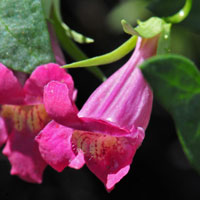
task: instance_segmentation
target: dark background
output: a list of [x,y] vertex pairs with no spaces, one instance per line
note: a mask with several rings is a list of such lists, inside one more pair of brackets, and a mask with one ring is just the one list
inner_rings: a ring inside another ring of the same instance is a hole
[[[33,200],[66,200],[113,200],[118,198],[143,200],[150,199],[164,199],[168,200],[181,199],[200,200],[200,177],[196,171],[191,167],[180,146],[172,119],[159,105],[155,99],[151,119],[148,127],[146,131],[146,136],[142,145],[138,150],[135,156],[129,173],[117,184],[115,188],[111,193],[107,193],[102,183],[85,167],[80,170],[75,170],[67,168],[61,173],[54,171],[51,167],[47,167],[44,173],[44,179],[41,185],[27,183],[14,176],[9,175],[10,166],[6,158],[1,155],[0,164],[0,200],[8,199]],[[167,16],[172,14],[179,10],[185,2],[181,0],[151,0],[104,0],[76,0],[70,1],[66,0],[62,0],[62,12],[64,21],[72,28],[96,40],[94,44],[80,45],[80,48],[90,57],[109,52],[124,42],[129,36],[124,33],[121,28],[119,19],[123,18],[135,25],[137,19],[144,20],[153,15],[162,16]],[[200,5],[200,1],[196,0],[192,11],[187,20],[180,24],[173,26],[172,33],[172,52],[184,55],[192,59],[199,67],[200,43],[200,15],[199,11]],[[100,83],[94,76],[84,69],[71,69],[69,71],[73,76],[78,93],[77,105],[80,109],[91,93]],[[127,56],[116,63],[101,67],[101,68],[108,77],[128,60]],[[74,61],[65,53],[66,59],[68,63]],[[127,4],[134,1],[134,9]]]

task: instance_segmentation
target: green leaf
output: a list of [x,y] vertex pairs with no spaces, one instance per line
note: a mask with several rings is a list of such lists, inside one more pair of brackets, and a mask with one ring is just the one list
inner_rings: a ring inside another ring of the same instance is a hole
[[49,19],[50,17],[51,10],[53,3],[53,1],[56,1],[54,0],[41,0],[44,11],[44,12],[46,19]]
[[28,73],[34,70],[36,66],[40,65],[45,63],[54,62],[54,56],[51,48],[49,36],[43,12],[42,6],[40,0],[14,0],[10,1],[6,0],[1,0],[0,3],[0,61],[6,66],[18,71],[22,71]]
[[150,84],[153,90],[155,97],[159,102],[171,115],[175,123],[179,139],[188,158],[191,162],[194,167],[200,172],[200,73],[195,65],[188,59],[182,56],[174,55],[167,55],[157,56],[146,61],[140,66],[142,70],[145,77]]
[[100,56],[98,56],[84,60],[77,62],[76,62],[69,64],[63,66],[63,68],[69,68],[86,67],[90,67],[99,65],[103,65],[111,63],[116,61],[120,59],[126,55],[131,51],[132,51],[136,44],[137,38],[137,36],[132,36],[129,40],[124,43],[119,47],[111,52],[108,53]]

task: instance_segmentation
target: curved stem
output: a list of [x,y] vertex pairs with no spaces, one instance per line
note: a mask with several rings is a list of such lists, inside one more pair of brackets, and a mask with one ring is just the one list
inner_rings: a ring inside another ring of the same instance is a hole
[[132,36],[131,38],[124,43],[119,47],[111,52],[100,56],[98,56],[84,60],[76,62],[62,66],[62,68],[69,68],[86,67],[90,67],[95,66],[108,64],[116,61],[120,59],[126,55],[131,51],[132,51],[136,44],[137,38],[137,36]]
[[188,15],[191,9],[192,5],[192,0],[186,0],[184,7],[177,13],[171,16],[164,18],[165,21],[169,23],[179,23],[185,19]]

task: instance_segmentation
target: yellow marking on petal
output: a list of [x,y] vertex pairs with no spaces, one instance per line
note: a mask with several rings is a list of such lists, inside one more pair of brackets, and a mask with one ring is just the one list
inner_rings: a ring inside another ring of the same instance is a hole
[[96,151],[96,142],[92,142],[90,145],[90,153],[91,155],[95,155]]
[[11,106],[6,105],[2,106],[1,114],[3,117],[10,118],[12,115],[13,110],[12,106]]
[[22,131],[24,127],[25,123],[26,114],[24,110],[19,107],[17,107],[16,106],[15,111],[13,114],[14,128],[19,131]]
[[22,106],[8,105],[3,105],[0,114],[3,118],[7,121],[11,122],[15,130],[19,131],[28,130],[33,133],[35,134],[39,132],[50,120],[46,112],[43,104],[39,104],[39,105]]
[[81,131],[75,130],[72,136],[72,144],[74,147],[75,145],[77,149],[81,149],[85,154],[86,155],[90,156],[95,159],[101,160],[105,158],[105,156],[109,154],[110,151],[114,152],[123,153],[124,151],[124,145],[126,145],[128,141],[124,138],[122,137],[118,137],[107,135],[95,133],[88,132],[84,131]]
[[41,103],[40,105],[36,105],[31,108],[33,109],[30,109],[27,113],[27,124],[28,128],[32,131],[30,132],[38,132],[48,123],[49,119],[48,115],[47,114],[43,105]]
[[99,156],[100,159],[101,152],[103,147],[103,142],[101,137],[99,137],[96,141],[96,147],[94,156],[97,157],[95,156]]

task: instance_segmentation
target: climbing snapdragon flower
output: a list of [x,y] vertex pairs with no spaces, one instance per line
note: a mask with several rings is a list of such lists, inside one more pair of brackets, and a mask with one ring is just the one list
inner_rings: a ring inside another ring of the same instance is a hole
[[23,87],[13,72],[2,64],[0,64],[0,147],[5,143],[5,147],[3,149],[3,154],[7,156],[11,164],[11,175],[17,175],[22,179],[29,182],[41,183],[43,172],[47,164],[41,156],[39,151],[37,142],[35,141],[35,137],[45,126],[51,119],[46,112],[43,102],[43,90],[45,85],[52,80],[62,82],[62,84],[66,84],[69,90],[69,97],[73,102],[74,88],[73,81],[70,75],[60,68],[57,64],[51,63],[37,67],[35,70],[26,81]]
[[115,184],[121,180],[128,172],[136,151],[143,141],[145,134],[145,130],[148,124],[152,107],[152,92],[148,84],[145,80],[140,70],[137,66],[142,63],[145,59],[155,55],[157,46],[157,37],[149,39],[144,39],[138,38],[136,49],[128,62],[97,88],[85,103],[79,112],[70,96],[70,90],[66,85],[58,81],[52,81],[44,88],[44,102],[46,110],[49,115],[55,121],[51,121],[40,133],[36,138],[39,145],[39,149],[44,160],[56,170],[61,171],[67,166],[73,164],[74,155],[70,153],[72,151],[77,155],[84,155],[84,160],[87,166],[104,184],[108,191],[112,190]]

